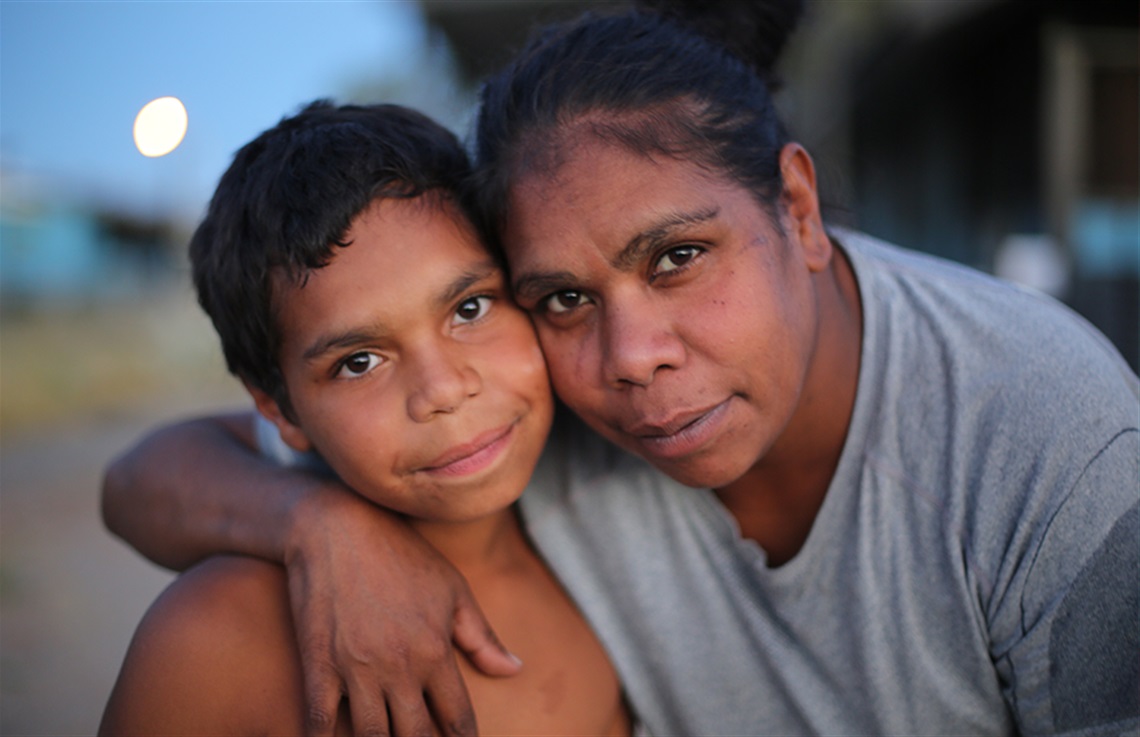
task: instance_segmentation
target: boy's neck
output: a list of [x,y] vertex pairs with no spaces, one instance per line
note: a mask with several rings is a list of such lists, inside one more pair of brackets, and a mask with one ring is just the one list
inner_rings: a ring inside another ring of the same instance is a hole
[[409,524],[464,574],[492,568],[508,567],[517,564],[519,545],[528,546],[514,504],[500,511],[476,520],[457,522],[410,520]]

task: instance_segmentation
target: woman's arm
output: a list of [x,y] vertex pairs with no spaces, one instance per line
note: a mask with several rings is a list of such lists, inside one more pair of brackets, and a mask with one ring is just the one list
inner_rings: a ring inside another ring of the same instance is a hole
[[102,512],[106,527],[152,561],[170,569],[183,570],[213,553],[224,552],[243,553],[283,563],[292,515],[300,504],[322,495],[344,495],[347,490],[334,480],[284,468],[260,456],[254,449],[251,412],[217,417],[194,419],[156,429],[109,465],[103,483]]
[[417,733],[433,720],[442,734],[474,734],[474,716],[452,653],[452,643],[488,675],[513,675],[519,662],[498,642],[458,572],[396,515],[376,507],[334,480],[280,467],[262,458],[252,448],[252,414],[184,421],[155,431],[111,464],[104,479],[103,512],[106,526],[157,564],[182,569],[214,553],[243,553],[285,564],[303,664],[309,734],[331,735],[341,694],[348,694],[357,733],[388,734],[389,722],[401,733]]

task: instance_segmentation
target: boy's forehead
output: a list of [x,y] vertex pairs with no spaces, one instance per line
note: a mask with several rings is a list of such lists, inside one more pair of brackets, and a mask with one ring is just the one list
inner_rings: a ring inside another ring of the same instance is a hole
[[432,231],[441,225],[450,225],[462,236],[501,264],[498,252],[488,246],[486,240],[476,227],[468,213],[457,203],[451,194],[435,190],[409,197],[379,195],[353,216],[344,232],[331,236],[323,262],[315,266],[306,266],[295,263],[283,263],[273,269],[272,275],[274,292],[283,294],[288,290],[303,287],[313,273],[328,266],[342,249],[352,244],[363,234],[368,234],[372,247],[382,247],[396,243],[396,239],[406,235],[408,222]]
[[411,197],[378,196],[374,198],[351,220],[348,232],[370,226],[382,229],[386,223],[398,221],[402,224],[417,221],[421,224],[439,226],[441,222],[452,225],[478,242],[480,246],[485,248],[484,241],[471,218],[450,193],[433,190]]
[[464,210],[449,197],[439,193],[431,192],[415,197],[377,197],[353,218],[348,229],[330,248],[325,264],[293,274],[282,268],[273,274],[273,291],[276,304],[297,297],[298,292],[312,293],[314,282],[347,284],[354,281],[374,282],[377,288],[396,288],[413,275],[425,285],[431,283],[448,294],[456,290],[443,284],[477,281],[502,273],[502,262],[489,247]]

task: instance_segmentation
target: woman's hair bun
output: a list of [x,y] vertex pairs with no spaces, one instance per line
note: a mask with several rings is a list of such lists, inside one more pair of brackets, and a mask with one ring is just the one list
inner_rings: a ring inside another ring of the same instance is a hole
[[685,26],[709,40],[720,44],[748,64],[763,77],[770,77],[782,51],[803,14],[805,0],[634,0],[637,7],[657,12]]

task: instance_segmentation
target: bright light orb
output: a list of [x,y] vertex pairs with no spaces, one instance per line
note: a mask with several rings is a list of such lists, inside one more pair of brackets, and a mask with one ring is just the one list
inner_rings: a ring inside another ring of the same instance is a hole
[[174,97],[167,96],[156,99],[144,105],[135,118],[133,133],[134,141],[140,153],[148,157],[160,157],[170,153],[180,145],[188,126],[188,118],[186,110],[182,102]]

